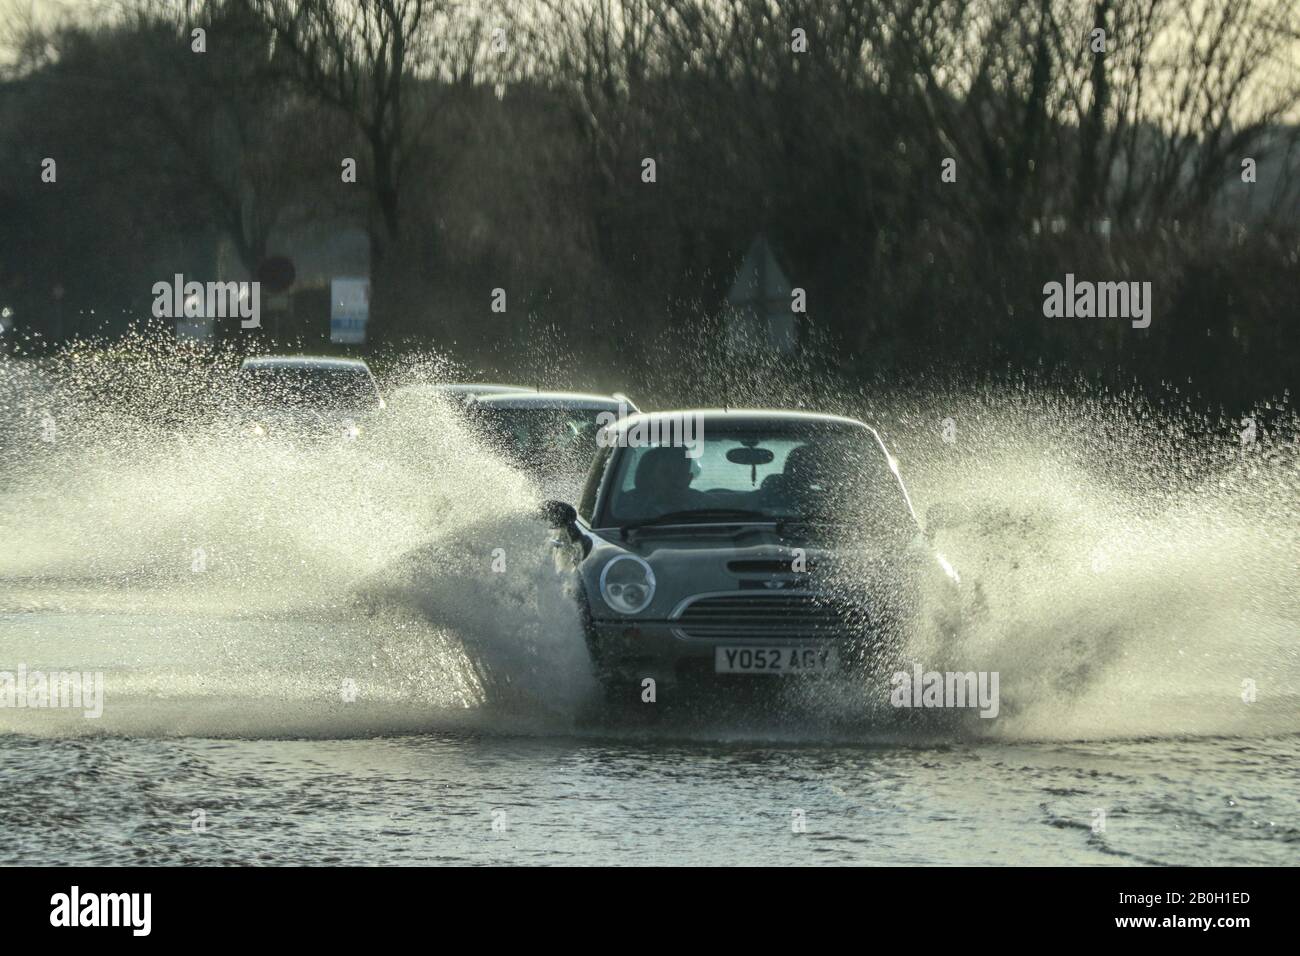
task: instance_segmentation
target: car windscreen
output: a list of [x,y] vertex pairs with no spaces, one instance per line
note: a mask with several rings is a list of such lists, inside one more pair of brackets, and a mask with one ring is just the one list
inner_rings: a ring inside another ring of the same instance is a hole
[[[682,513],[682,521],[710,520],[709,513],[742,512],[764,520],[818,520],[840,523],[905,525],[909,517],[902,489],[877,441],[869,431],[855,426],[802,424],[795,428],[784,426],[708,429],[694,449],[656,446],[622,449],[601,508],[601,526],[622,526]],[[700,452],[692,459],[686,451]]]
[[477,425],[489,442],[520,464],[529,467],[552,467],[585,470],[595,453],[599,410],[562,407],[516,408],[480,405],[472,407],[471,421]]
[[239,374],[239,393],[242,403],[248,408],[276,408],[336,411],[369,410],[377,407],[380,400],[371,375],[364,368],[315,366],[262,366],[242,369]]

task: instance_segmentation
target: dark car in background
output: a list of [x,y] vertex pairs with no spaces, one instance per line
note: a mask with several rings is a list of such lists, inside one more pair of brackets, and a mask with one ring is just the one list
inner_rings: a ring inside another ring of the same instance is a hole
[[577,490],[598,448],[597,434],[602,426],[639,410],[626,396],[619,394],[609,396],[569,392],[536,392],[479,396],[467,405],[467,414],[472,425],[489,446],[502,453],[510,462],[542,483],[558,497]]
[[237,374],[236,400],[244,433],[257,437],[338,437],[351,440],[361,436],[368,418],[386,406],[369,366],[362,360],[313,356],[261,356],[244,360]]

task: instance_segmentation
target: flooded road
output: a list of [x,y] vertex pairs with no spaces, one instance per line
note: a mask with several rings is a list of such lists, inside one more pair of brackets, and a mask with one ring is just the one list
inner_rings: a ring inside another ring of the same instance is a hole
[[46,739],[9,735],[2,740],[5,862],[33,864],[429,864],[433,863],[688,864],[1294,865],[1300,845],[1296,801],[1300,741],[1297,737],[901,747],[586,737],[514,737],[444,732],[347,740]]
[[763,699],[724,709],[665,698],[652,715],[609,711],[592,700],[548,693],[549,676],[516,698],[487,693],[474,668],[437,661],[463,659],[452,636],[404,634],[423,648],[414,671],[389,649],[391,623],[359,614],[348,632],[337,619],[200,618],[120,609],[70,615],[31,610],[0,615],[0,647],[49,671],[76,665],[104,674],[103,716],[64,709],[0,709],[0,826],[6,863],[407,864],[443,862],[853,864],[1293,864],[1300,850],[1300,734],[1294,734],[1295,702],[1164,699],[1145,737],[1041,740],[998,737],[1004,727],[893,726],[862,716],[816,713]]

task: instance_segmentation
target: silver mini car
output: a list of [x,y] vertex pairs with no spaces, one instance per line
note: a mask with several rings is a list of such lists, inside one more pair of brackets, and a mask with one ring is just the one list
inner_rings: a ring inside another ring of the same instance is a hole
[[544,515],[573,545],[561,552],[576,577],[592,659],[600,679],[615,696],[639,690],[647,677],[665,685],[747,676],[831,674],[892,666],[893,636],[916,609],[918,593],[936,579],[943,593],[955,588],[958,574],[929,547],[893,460],[874,429],[852,418],[784,411],[703,411],[633,415],[606,428],[578,505],[547,501]]

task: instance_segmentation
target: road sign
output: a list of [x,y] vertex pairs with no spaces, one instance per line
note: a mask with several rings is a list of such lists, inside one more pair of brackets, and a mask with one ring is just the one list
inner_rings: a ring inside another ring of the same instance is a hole
[[336,278],[331,280],[331,301],[330,338],[332,342],[353,344],[364,343],[369,313],[369,278]]

